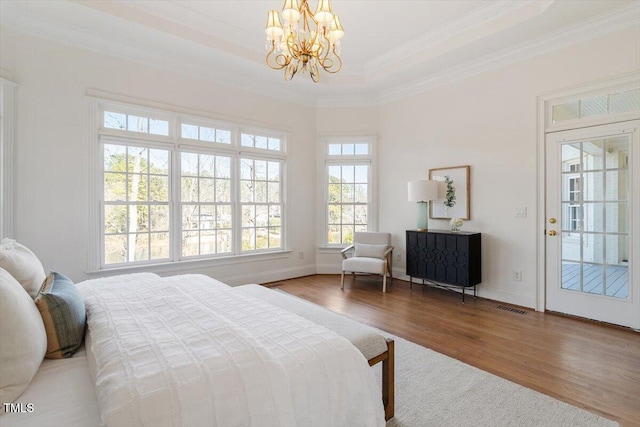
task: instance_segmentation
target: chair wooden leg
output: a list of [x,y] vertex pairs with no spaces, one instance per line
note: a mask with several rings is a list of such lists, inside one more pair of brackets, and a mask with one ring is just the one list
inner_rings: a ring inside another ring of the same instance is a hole
[[341,289],[344,289],[344,275],[345,277],[344,271],[342,271],[341,276]]
[[386,274],[383,274],[383,293],[386,293],[386,281],[387,279]]

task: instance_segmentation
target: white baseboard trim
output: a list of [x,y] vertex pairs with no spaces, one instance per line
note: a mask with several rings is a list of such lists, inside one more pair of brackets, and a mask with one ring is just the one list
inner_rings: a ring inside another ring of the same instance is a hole
[[304,265],[306,266],[301,266],[277,270],[253,273],[242,275],[236,275],[225,277],[217,277],[215,278],[229,285],[234,286],[256,283],[258,284],[271,282],[316,274],[316,265]]
[[331,264],[317,264],[316,267],[316,274],[341,274],[341,265]]
[[[488,284],[481,284],[477,286],[477,296],[487,299],[530,308],[535,309],[536,305],[536,296],[533,294],[528,294],[500,289]],[[400,280],[409,281],[409,276],[404,273],[404,270],[394,268],[394,277]],[[414,284],[421,286],[421,279],[414,278]],[[452,288],[451,290],[457,292],[461,292],[461,289]],[[471,290],[467,290],[467,295],[473,291]]]

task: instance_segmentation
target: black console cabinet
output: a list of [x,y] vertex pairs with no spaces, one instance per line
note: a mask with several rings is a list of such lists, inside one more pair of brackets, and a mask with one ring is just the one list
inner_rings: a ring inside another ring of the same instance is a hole
[[455,232],[436,230],[422,231],[406,230],[406,273],[412,281],[414,277],[429,281],[425,284],[445,287],[449,286],[462,287],[462,299],[464,303],[465,288],[473,287],[475,297],[477,284],[481,283],[481,233]]

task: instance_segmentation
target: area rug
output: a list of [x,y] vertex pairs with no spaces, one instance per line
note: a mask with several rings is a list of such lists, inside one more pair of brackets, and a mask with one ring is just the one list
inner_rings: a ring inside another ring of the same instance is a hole
[[[618,426],[618,423],[542,394],[406,340],[381,331],[382,335],[395,339],[395,417],[387,422],[387,427],[462,426],[484,427],[515,426],[561,427]],[[381,381],[381,368],[379,364],[374,367],[379,384]]]

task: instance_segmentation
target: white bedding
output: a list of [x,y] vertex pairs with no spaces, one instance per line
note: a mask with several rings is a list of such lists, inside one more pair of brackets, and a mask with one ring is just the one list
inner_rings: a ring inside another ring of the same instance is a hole
[[385,426],[380,393],[372,372],[362,354],[345,339],[331,331],[281,309],[245,295],[229,292],[231,288],[206,276],[186,275],[162,278],[148,273],[87,281],[78,285],[85,300],[88,312],[88,326],[92,341],[91,353],[95,359],[96,389],[102,423],[108,426],[347,426]]
[[[83,346],[72,358],[62,359],[45,359],[30,384],[23,394],[19,396],[16,402],[22,404],[25,412],[10,413],[0,410],[0,427],[97,427],[100,423],[99,413],[94,390],[94,384],[90,378],[86,352]],[[27,404],[32,404],[33,411],[28,413]]]

